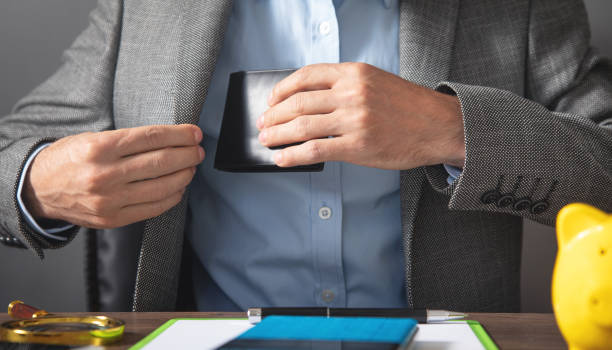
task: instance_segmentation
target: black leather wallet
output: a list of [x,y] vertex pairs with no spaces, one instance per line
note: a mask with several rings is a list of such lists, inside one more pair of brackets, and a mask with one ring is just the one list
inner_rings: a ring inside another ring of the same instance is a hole
[[274,164],[272,157],[274,150],[284,148],[290,145],[275,147],[271,149],[262,145],[258,139],[259,131],[256,126],[257,118],[268,109],[267,98],[275,84],[296,70],[272,70],[268,71],[241,71],[230,74],[228,90],[223,119],[216,151],[214,167],[219,170],[235,172],[297,172],[322,171],[325,163],[319,163],[311,165],[281,168]]

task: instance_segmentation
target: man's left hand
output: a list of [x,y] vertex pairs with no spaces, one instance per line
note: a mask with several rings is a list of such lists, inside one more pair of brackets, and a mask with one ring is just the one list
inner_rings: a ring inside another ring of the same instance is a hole
[[269,109],[257,120],[257,126],[261,131],[259,138],[262,144],[269,147],[304,142],[276,152],[274,160],[278,166],[287,167],[310,164],[327,161],[342,161],[370,167],[399,170],[443,163],[462,167],[465,159],[464,134],[460,105],[457,97],[441,93],[408,81],[370,65],[362,63],[343,63],[339,64],[317,64],[303,67],[277,84],[268,98]]

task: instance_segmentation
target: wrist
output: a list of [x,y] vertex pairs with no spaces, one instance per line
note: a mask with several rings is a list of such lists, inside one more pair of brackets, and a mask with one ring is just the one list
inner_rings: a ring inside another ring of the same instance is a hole
[[42,209],[42,205],[40,203],[37,198],[34,190],[27,177],[24,183],[23,196],[23,200],[26,207],[35,220],[40,219],[44,217],[44,213]]
[[463,119],[460,102],[458,98],[453,95],[442,94],[442,107],[439,115],[442,117],[442,123],[443,127],[439,130],[442,134],[439,139],[440,141],[440,159],[436,164],[445,164],[461,168],[463,167],[465,160],[465,141]]
[[29,168],[30,169],[25,169],[26,172],[23,185],[22,196],[23,203],[29,212],[35,220],[44,219],[51,219],[45,209],[41,202],[39,194],[42,188],[42,184],[38,170],[41,165],[41,158],[47,149],[44,149],[37,154]]

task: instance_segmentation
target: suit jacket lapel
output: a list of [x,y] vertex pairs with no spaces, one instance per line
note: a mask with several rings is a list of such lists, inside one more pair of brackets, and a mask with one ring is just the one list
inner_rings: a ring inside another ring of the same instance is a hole
[[223,43],[223,40],[232,6],[232,0],[211,1],[197,0],[182,0],[183,10],[181,44],[179,54],[179,63],[177,80],[176,97],[175,122],[198,124],[199,117],[212,77],[217,58]]
[[[181,7],[181,37],[175,95],[175,112],[172,120],[177,124],[184,123],[197,124],[223,40],[232,5],[231,1],[182,0],[176,4]],[[171,311],[175,309],[187,206],[187,194],[180,204],[160,216],[147,220],[145,224],[139,258],[134,292],[133,311]]]
[[[434,89],[438,83],[448,78],[453,47],[459,0],[403,0],[400,5],[399,49],[400,53],[400,77]],[[409,307],[414,307],[413,289],[419,287],[412,284],[412,241],[414,229],[414,221],[423,187],[426,185],[424,172],[422,168],[402,171],[400,180],[403,245],[405,257],[405,277],[407,301]]]

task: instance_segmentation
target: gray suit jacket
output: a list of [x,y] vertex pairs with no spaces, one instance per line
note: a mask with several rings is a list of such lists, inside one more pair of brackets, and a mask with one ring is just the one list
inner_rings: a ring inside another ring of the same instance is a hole
[[[605,210],[612,211],[612,65],[589,48],[589,31],[584,5],[578,0],[406,0],[401,2],[400,27],[400,74],[403,78],[457,95],[461,102],[465,128],[466,159],[462,176],[449,186],[445,181],[447,175],[440,166],[404,170],[401,174],[402,230],[406,263],[405,278],[408,304],[415,307],[443,307],[462,310],[517,311],[519,303],[519,274],[521,239],[521,217],[552,224],[559,209],[569,202],[588,202]],[[101,0],[91,16],[91,24],[64,55],[64,64],[52,77],[19,102],[13,113],[0,119],[0,214],[3,242],[27,247],[42,257],[44,249],[61,247],[29,229],[17,208],[15,190],[25,160],[38,144],[76,133],[152,124],[197,123],[231,8],[231,1],[191,0]],[[101,235],[139,236],[135,286],[122,291],[125,295],[133,291],[133,309],[140,311],[175,309],[186,211],[186,200],[157,218]]]

